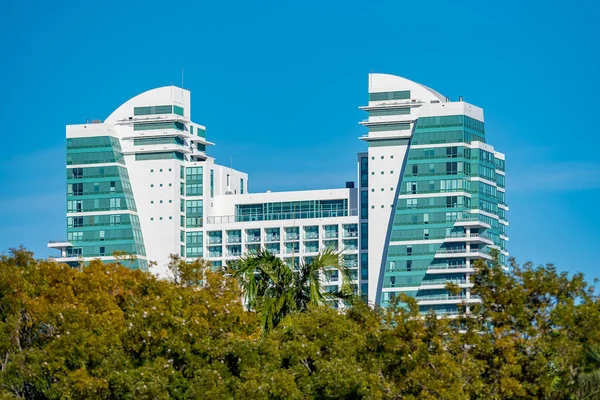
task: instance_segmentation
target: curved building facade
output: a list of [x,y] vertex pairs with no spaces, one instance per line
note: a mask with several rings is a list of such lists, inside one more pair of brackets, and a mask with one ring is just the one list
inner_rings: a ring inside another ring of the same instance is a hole
[[[446,313],[456,312],[458,303],[479,301],[470,292],[474,259],[491,259],[490,249],[498,250],[501,263],[506,264],[506,226],[505,177],[504,156],[486,142],[482,109],[461,100],[452,102],[432,89],[400,77],[384,74],[371,74],[369,78],[369,103],[361,109],[368,111],[368,119],[361,123],[369,130],[361,139],[367,142],[368,152],[359,154],[361,215],[361,266],[367,270],[368,282],[361,282],[362,293],[367,293],[370,302],[384,306],[401,293],[417,298],[422,312],[431,309]],[[446,282],[452,282],[461,287],[461,294],[451,295],[445,290]]]

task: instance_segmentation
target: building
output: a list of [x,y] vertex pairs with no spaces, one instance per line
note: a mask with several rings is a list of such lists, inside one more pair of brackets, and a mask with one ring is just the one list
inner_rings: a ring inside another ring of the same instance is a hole
[[[369,74],[369,105],[362,107],[369,115],[362,123],[369,131],[362,138],[369,148],[358,156],[358,188],[351,182],[339,189],[284,192],[249,193],[247,174],[216,164],[206,151],[213,144],[206,139],[205,127],[191,120],[189,91],[172,86],[150,90],[127,101],[102,122],[67,126],[67,240],[48,244],[62,252],[59,261],[75,265],[96,258],[114,260],[113,251],[123,251],[138,256],[129,266],[165,276],[170,254],[178,254],[186,259],[205,258],[218,266],[263,247],[293,265],[313,257],[328,246],[341,251],[344,263],[351,268],[356,290],[373,304],[386,305],[401,292],[416,297],[423,311],[431,309],[452,314],[459,303],[479,301],[471,295],[469,277],[474,259],[491,259],[490,248],[499,250],[501,263],[506,263],[506,218],[504,156],[485,143],[483,110],[461,100],[453,102],[433,90],[403,78],[385,74]],[[341,278],[334,273],[323,278],[328,290],[337,290]],[[463,288],[460,295],[449,295],[444,286],[450,280]],[[149,261],[157,262],[150,269]]]

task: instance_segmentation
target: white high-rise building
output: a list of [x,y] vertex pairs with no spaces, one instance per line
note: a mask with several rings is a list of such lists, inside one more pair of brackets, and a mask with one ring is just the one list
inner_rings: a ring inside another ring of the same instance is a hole
[[[188,259],[205,258],[217,266],[263,248],[293,264],[308,260],[326,247],[340,250],[345,265],[351,268],[355,289],[371,303],[385,305],[401,292],[416,297],[424,311],[454,312],[458,303],[479,301],[470,295],[472,263],[476,258],[490,259],[489,249],[497,249],[504,264],[506,257],[506,206],[504,198],[504,156],[485,143],[482,109],[462,101],[452,102],[433,90],[403,78],[384,74],[369,74],[369,105],[362,107],[370,116],[361,123],[369,129],[363,138],[369,150],[358,155],[358,188],[351,182],[339,189],[284,192],[248,193],[248,174],[215,163],[206,150],[214,144],[206,140],[205,127],[191,120],[190,92],[172,85],[144,92],[121,105],[103,122],[67,126],[67,240],[48,244],[62,252],[57,261],[77,265],[95,258],[111,262],[116,250],[137,256],[128,266],[166,276],[170,253]],[[342,278],[334,273],[324,278],[328,290],[337,290]],[[448,280],[464,288],[460,295],[450,295],[444,288]]]

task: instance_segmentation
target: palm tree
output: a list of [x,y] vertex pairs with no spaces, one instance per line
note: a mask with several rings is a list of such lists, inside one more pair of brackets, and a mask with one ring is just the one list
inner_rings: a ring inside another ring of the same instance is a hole
[[[308,263],[301,262],[298,268],[294,268],[266,250],[261,250],[257,252],[243,257],[228,267],[231,274],[238,279],[243,290],[247,308],[262,313],[263,334],[267,333],[277,326],[292,312],[302,312],[313,306],[325,305],[332,301],[343,300],[350,300],[353,296],[350,287],[351,276],[349,270],[340,261],[340,254],[330,249],[321,252]],[[342,278],[342,289],[334,292],[325,291],[321,281],[321,275],[334,270],[338,270]]]
[[588,367],[586,372],[579,373],[577,382],[579,390],[579,398],[583,400],[600,399],[600,346],[596,345],[594,346],[586,346],[585,350],[585,354]]

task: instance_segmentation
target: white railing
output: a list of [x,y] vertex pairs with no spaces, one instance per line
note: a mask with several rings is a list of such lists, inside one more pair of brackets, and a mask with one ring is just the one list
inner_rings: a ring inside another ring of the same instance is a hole
[[330,218],[352,216],[358,216],[358,209],[341,209],[339,210],[327,210],[319,211],[297,212],[273,213],[244,215],[206,216],[206,223],[211,224],[241,222],[280,220],[306,219],[323,218]]
[[429,269],[434,270],[456,269],[468,268],[467,267],[467,265],[465,264],[461,264],[457,265],[431,265],[427,268]]

